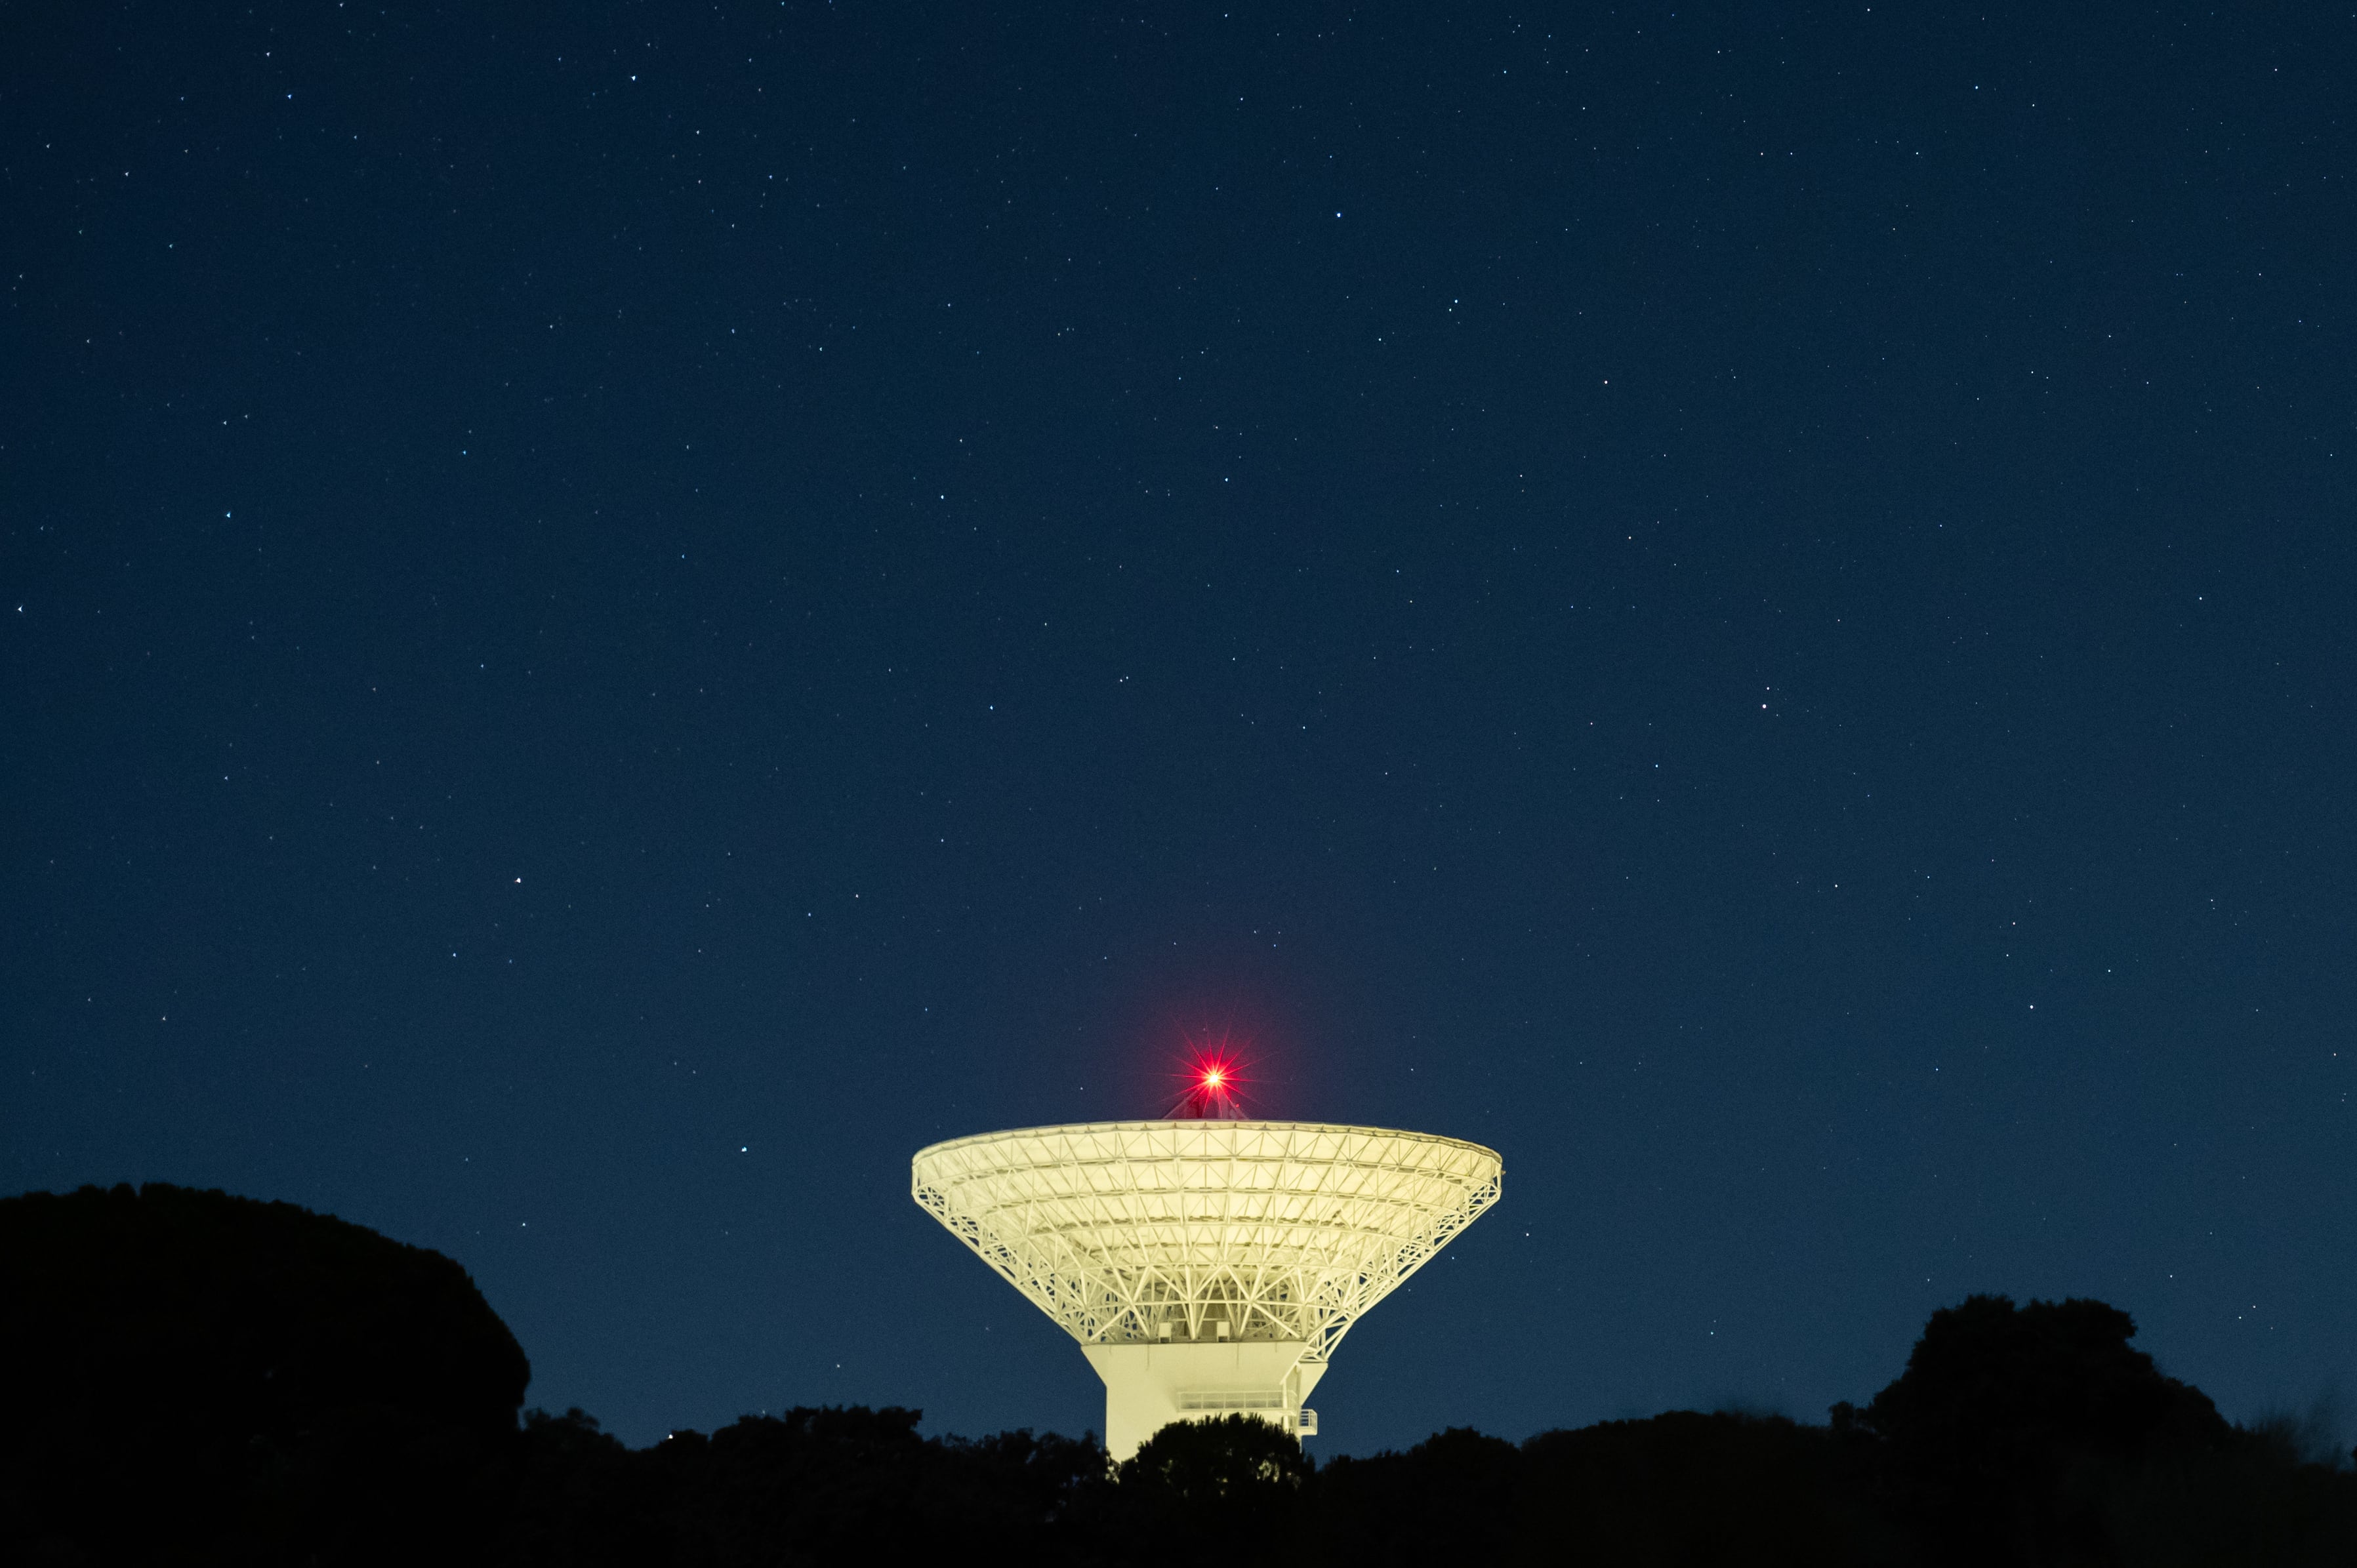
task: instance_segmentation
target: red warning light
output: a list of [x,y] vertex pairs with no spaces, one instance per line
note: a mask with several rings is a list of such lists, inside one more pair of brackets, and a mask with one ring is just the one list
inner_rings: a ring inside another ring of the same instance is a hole
[[1241,1064],[1232,1054],[1232,1042],[1222,1036],[1215,1040],[1190,1042],[1192,1061],[1184,1080],[1186,1086],[1178,1101],[1167,1114],[1169,1119],[1240,1120],[1247,1117],[1238,1099],[1238,1090],[1245,1081]]

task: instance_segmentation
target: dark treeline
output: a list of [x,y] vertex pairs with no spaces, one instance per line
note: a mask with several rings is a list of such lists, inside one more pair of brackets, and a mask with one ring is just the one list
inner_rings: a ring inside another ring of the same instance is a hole
[[631,1451],[579,1412],[518,1415],[530,1369],[513,1337],[452,1261],[293,1207],[153,1185],[0,1200],[0,1326],[8,1352],[0,1449],[0,1562],[30,1563],[677,1564],[897,1563],[925,1554],[1014,1556],[1046,1568],[1231,1560],[1305,1564],[1589,1563],[1599,1564],[2324,1564],[2357,1568],[2357,1470],[2295,1423],[2238,1427],[2131,1345],[2133,1322],[2106,1304],[1975,1298],[1934,1315],[1900,1375],[1863,1407],[1835,1406],[1828,1423],[1686,1412],[1540,1434],[1521,1444],[1453,1429],[1406,1451],[1315,1464],[1288,1435],[1246,1416],[1168,1428],[1114,1473],[1094,1441],[1017,1432],[977,1440],[923,1437],[913,1410],[802,1409]]

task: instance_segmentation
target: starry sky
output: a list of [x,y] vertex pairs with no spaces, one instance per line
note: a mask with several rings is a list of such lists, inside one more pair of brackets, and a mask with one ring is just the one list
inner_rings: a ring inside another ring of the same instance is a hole
[[2102,1296],[2136,1315],[2142,1346],[2243,1420],[2357,1387],[2357,845],[2354,842],[2357,22],[2318,7],[1034,7],[724,4],[30,5],[0,16],[0,1187],[166,1180],[298,1201],[458,1258],[533,1357],[532,1403],[584,1406],[633,1443],[801,1402],[909,1403],[939,1432],[1099,1426],[1103,1394],[1076,1348],[909,1201],[908,1156],[936,1138],[1162,1111],[1192,1042],[1230,1042],[1254,1112],[1446,1133],[1503,1153],[1504,1203],[1351,1334],[1318,1395],[1331,1455],[1469,1424],[1505,1435],[1690,1405],[1822,1413],[1892,1379],[1929,1312],[1975,1291]]

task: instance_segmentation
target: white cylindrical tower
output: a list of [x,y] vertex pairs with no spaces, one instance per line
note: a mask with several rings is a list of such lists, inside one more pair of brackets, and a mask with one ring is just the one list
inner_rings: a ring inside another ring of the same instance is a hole
[[1119,1461],[1169,1422],[1246,1412],[1306,1437],[1318,1430],[1306,1401],[1349,1327],[1500,1198],[1501,1156],[1481,1145],[1422,1133],[1318,1123],[1207,1119],[1104,1122],[988,1133],[932,1144],[913,1158],[914,1199],[1077,1339],[1107,1387],[1106,1450]]

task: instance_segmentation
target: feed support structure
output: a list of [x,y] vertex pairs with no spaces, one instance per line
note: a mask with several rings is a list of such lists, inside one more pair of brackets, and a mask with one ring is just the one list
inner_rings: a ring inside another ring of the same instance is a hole
[[1458,1140],[1385,1129],[1268,1121],[1168,1120],[1091,1123],[988,1133],[937,1144],[918,1153],[911,1166],[914,1199],[1077,1340],[1107,1387],[1106,1450],[1119,1461],[1168,1423],[1244,1412],[1305,1437],[1317,1432],[1316,1413],[1303,1405],[1349,1327],[1500,1198],[1502,1161],[1494,1151]]

